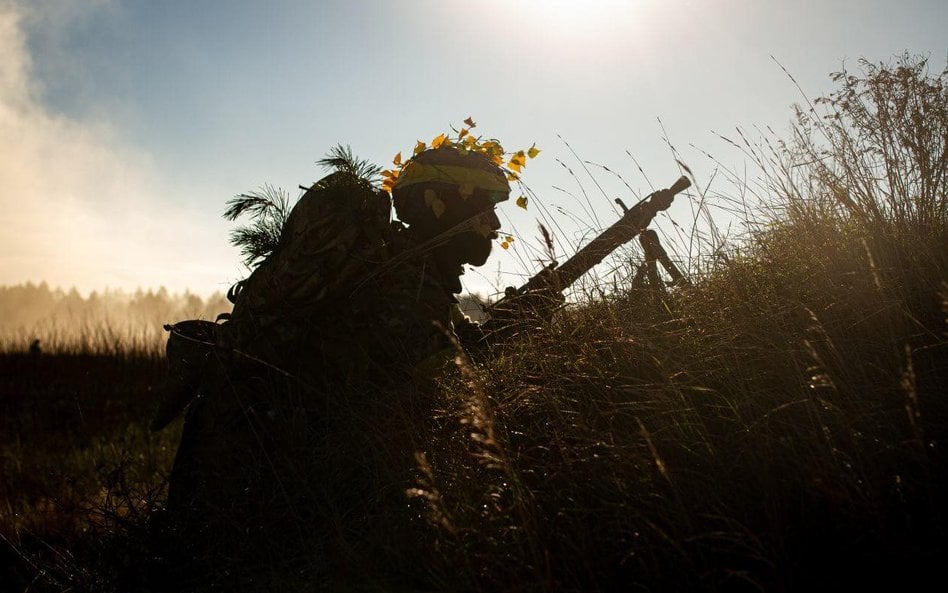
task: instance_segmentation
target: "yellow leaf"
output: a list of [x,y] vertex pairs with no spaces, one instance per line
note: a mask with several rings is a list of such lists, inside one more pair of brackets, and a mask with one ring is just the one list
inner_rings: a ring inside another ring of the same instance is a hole
[[393,164],[399,167],[402,163],[402,157],[401,152],[400,152],[395,155],[395,156],[393,160]]
[[499,166],[503,165],[503,158],[502,154],[496,154],[491,156],[491,159],[493,163]]
[[542,150],[536,149],[535,144],[531,146],[531,148],[527,151],[527,155],[532,159],[536,157],[541,151]]
[[516,201],[516,205],[521,208],[525,210],[527,209],[528,200],[526,196],[521,195]]
[[432,210],[436,218],[440,218],[445,211],[446,207],[443,201],[439,199],[435,199],[431,205]]
[[462,122],[470,128],[472,128],[476,127],[476,125],[471,116],[466,119]]
[[468,134],[469,130],[466,128],[462,128],[459,133],[458,136],[458,140],[462,139]]
[[513,171],[517,173],[520,173],[522,165],[514,159],[513,158],[508,162],[507,166]]
[[384,178],[393,180],[397,177],[393,171],[389,170],[386,169],[381,172],[381,176]]
[[509,243],[506,241],[502,242],[501,242],[500,246],[504,249],[507,250],[509,247]]
[[468,135],[464,138],[464,143],[465,145],[468,149],[472,149],[476,144],[477,143],[477,139],[472,135]]
[[493,140],[488,140],[482,144],[482,147],[487,154],[492,157],[500,157],[502,160],[503,150],[501,145],[497,142]]
[[417,141],[416,145],[413,151],[413,155],[416,155],[422,152],[426,149],[426,144],[423,142],[419,140],[420,141]]
[[510,243],[514,242],[514,237],[510,236],[506,236],[504,240]]
[[507,172],[507,177],[508,181],[517,181],[521,178],[515,173],[511,172]]
[[431,141],[431,146],[436,149],[440,147],[445,143],[446,138],[444,134],[440,134]]
[[434,190],[430,189],[426,189],[423,195],[424,200],[427,206],[431,208],[436,218],[440,218],[446,208],[445,204]]

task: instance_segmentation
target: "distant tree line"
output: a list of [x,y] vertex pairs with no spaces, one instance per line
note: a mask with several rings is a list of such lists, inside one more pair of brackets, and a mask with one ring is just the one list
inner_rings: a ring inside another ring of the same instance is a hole
[[159,333],[163,324],[192,318],[214,319],[219,313],[231,310],[231,305],[220,292],[205,298],[190,292],[172,293],[162,286],[156,290],[137,290],[130,293],[122,290],[110,289],[95,291],[84,297],[75,289],[50,288],[46,282],[0,287],[0,338],[7,342],[15,338],[58,336],[62,338],[95,328],[107,327],[114,331]]
[[[35,339],[40,339],[44,348],[69,349],[77,346],[97,348],[97,343],[119,341],[158,346],[164,342],[163,324],[188,319],[215,319],[221,312],[229,312],[232,306],[220,292],[204,297],[188,291],[173,293],[162,287],[155,290],[139,289],[133,292],[107,288],[84,296],[76,289],[50,288],[46,282],[0,287],[0,350],[23,350]],[[461,295],[461,308],[476,321],[484,319],[479,306],[482,297]]]

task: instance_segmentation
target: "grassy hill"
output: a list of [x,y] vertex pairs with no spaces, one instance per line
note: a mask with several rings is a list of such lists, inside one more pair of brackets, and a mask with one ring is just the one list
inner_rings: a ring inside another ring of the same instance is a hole
[[[441,430],[431,432],[405,512],[420,510],[431,536],[414,550],[392,551],[426,589],[463,591],[798,590],[917,588],[929,577],[939,577],[947,560],[948,439],[948,203],[948,74],[930,75],[923,60],[904,56],[890,65],[863,64],[860,72],[837,75],[838,92],[799,110],[794,135],[785,141],[737,142],[765,176],[759,191],[770,207],[744,221],[754,232],[693,275],[691,288],[620,285],[568,307],[476,364],[463,360],[445,376],[435,411]],[[0,361],[0,473],[0,532],[4,539],[0,581],[38,590],[147,590],[148,513],[159,505],[178,434],[146,432],[163,363],[149,352],[97,356],[78,352],[53,355],[6,354]]]

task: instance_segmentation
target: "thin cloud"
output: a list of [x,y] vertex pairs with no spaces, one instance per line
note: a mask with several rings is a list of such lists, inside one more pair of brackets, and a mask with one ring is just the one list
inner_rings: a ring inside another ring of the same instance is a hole
[[41,101],[42,85],[35,78],[25,30],[27,19],[64,26],[69,19],[82,18],[84,14],[62,2],[45,2],[25,8],[17,3],[0,1],[0,94],[0,229],[0,285],[45,280],[52,285],[75,286],[85,291],[108,286],[122,288],[165,285],[176,290],[187,288],[206,293],[226,286],[229,271],[212,262],[226,261],[220,242],[220,223],[206,216],[179,210],[168,211],[162,204],[160,176],[147,152],[126,143],[106,122],[77,121],[51,111]]

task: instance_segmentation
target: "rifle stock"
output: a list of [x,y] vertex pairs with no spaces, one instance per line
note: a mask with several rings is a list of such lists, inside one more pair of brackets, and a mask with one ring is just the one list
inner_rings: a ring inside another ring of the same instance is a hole
[[612,252],[644,231],[660,210],[666,210],[671,204],[676,194],[690,187],[691,183],[685,176],[681,176],[671,187],[654,192],[625,212],[619,220],[596,237],[560,266],[555,261],[519,287],[508,287],[503,298],[484,309],[491,318],[484,329],[499,330],[530,318],[544,318],[563,302],[562,292]]

